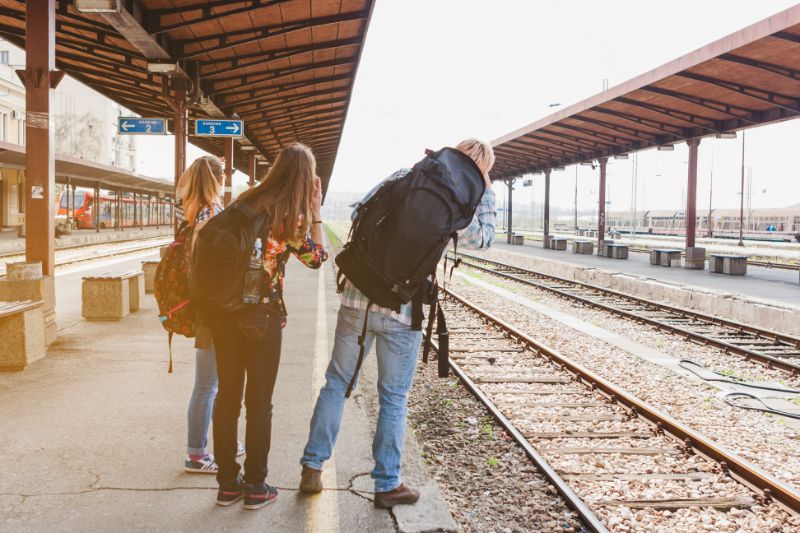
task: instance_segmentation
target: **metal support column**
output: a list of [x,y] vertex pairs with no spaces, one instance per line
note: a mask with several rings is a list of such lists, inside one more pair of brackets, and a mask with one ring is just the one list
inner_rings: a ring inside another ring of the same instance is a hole
[[599,158],[600,176],[599,188],[598,211],[598,232],[597,236],[598,240],[598,254],[602,254],[603,246],[603,242],[605,237],[606,207],[606,178],[607,158]]
[[98,181],[95,185],[94,193],[93,208],[96,233],[99,233],[100,229],[100,219],[102,212],[102,201],[100,195],[100,185]]
[[698,147],[701,139],[691,139],[686,142],[689,149],[688,168],[687,204],[685,211],[685,225],[686,229],[685,244],[686,248],[691,248],[695,246],[696,228],[696,203],[697,181]]
[[545,248],[549,248],[549,238],[550,240],[549,228],[550,195],[550,182],[551,170],[547,169],[544,173],[545,177],[544,209],[543,232],[543,244]]
[[[165,78],[162,88],[162,94],[166,103],[170,106],[174,113],[174,121],[173,130],[175,141],[174,161],[175,165],[174,178],[174,190],[176,191],[178,182],[186,167],[187,132],[188,126],[188,80],[181,78],[175,78],[171,80],[172,93],[170,96],[170,86]],[[176,234],[178,226],[173,213],[171,213],[172,224]]]
[[54,276],[54,209],[53,194],[55,189],[54,136],[55,129],[52,125],[53,90],[63,76],[63,72],[55,72],[55,34],[56,0],[30,0],[25,3],[26,69],[17,71],[26,89],[26,181],[25,186],[26,262],[42,261],[43,276]]
[[255,186],[256,176],[257,160],[256,162],[255,152],[251,152],[249,160],[249,178],[248,185],[251,187]]
[[506,181],[508,189],[507,219],[507,243],[513,244],[513,233],[512,229],[513,211],[512,203],[513,197],[513,184],[515,180],[510,179]]
[[686,142],[689,148],[688,169],[687,203],[685,211],[685,227],[686,231],[685,242],[686,247],[685,252],[685,267],[689,269],[694,269],[703,270],[705,267],[705,259],[706,252],[705,248],[695,247],[696,229],[696,212],[698,149],[700,143],[700,139],[691,139]]
[[232,180],[233,168],[234,146],[234,139],[224,139],[225,171],[224,196],[224,206],[228,206],[232,200]]

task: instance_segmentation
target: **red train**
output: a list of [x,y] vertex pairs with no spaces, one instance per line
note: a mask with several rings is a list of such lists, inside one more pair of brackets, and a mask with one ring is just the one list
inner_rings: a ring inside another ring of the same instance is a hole
[[[99,224],[101,229],[116,227],[114,223],[118,202],[121,206],[119,216],[120,227],[148,226],[170,224],[172,214],[172,202],[159,198],[141,200],[128,193],[123,193],[119,199],[114,195],[106,193],[100,197],[99,207],[100,211]],[[71,217],[74,221],[75,227],[79,229],[95,229],[95,211],[97,203],[92,190],[78,190],[74,194],[74,211]],[[61,193],[57,207],[56,218],[56,227],[62,231],[69,227],[70,209],[72,205],[72,193],[65,190]]]

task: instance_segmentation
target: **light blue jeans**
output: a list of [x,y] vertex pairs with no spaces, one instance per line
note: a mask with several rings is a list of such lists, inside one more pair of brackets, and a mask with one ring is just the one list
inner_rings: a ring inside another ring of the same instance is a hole
[[[406,422],[408,393],[413,381],[422,335],[422,331],[412,331],[410,327],[386,315],[371,310],[365,339],[367,355],[375,340],[378,366],[378,379],[379,411],[376,430],[372,445],[372,449],[375,466],[371,473],[376,492],[385,492],[393,490],[401,484],[400,469]],[[300,463],[321,471],[324,462],[330,458],[338,434],[345,401],[344,395],[355,368],[359,352],[358,338],[361,334],[365,315],[363,310],[342,306],[339,311],[332,356],[326,372],[326,383],[321,390],[312,416],[309,438]]]
[[218,384],[215,353],[213,340],[210,349],[196,349],[195,382],[188,409],[188,430],[187,455],[201,455],[205,453],[208,442],[208,430],[211,422],[213,408],[218,389]]

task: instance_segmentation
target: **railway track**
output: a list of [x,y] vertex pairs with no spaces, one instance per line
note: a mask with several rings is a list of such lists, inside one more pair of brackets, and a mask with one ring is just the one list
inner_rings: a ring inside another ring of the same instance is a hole
[[602,531],[607,529],[690,530],[701,524],[717,531],[730,529],[759,530],[779,523],[789,529],[800,527],[800,493],[688,427],[562,355],[448,290],[443,303],[448,317],[451,369],[491,412],[551,482],[589,530]]
[[[136,252],[159,248],[171,242],[172,237],[156,237],[144,239],[116,242],[110,242],[80,246],[56,251],[55,266],[58,267],[99,258]],[[6,272],[5,262],[24,261],[24,254],[0,256],[0,276],[4,276]]]
[[704,345],[709,345],[766,365],[771,368],[786,370],[796,375],[800,374],[800,339],[779,333],[668,305],[647,300],[589,284],[529,270],[524,268],[468,254],[457,253],[462,264],[474,269],[545,290],[566,299],[596,308],[670,332]]

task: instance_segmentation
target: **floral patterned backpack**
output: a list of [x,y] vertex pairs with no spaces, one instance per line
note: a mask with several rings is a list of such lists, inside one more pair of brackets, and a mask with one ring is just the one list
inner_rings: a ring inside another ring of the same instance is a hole
[[190,282],[191,246],[193,229],[184,222],[180,226],[176,238],[166,249],[157,268],[154,282],[155,296],[159,309],[159,319],[169,335],[169,367],[168,372],[172,372],[172,355],[171,344],[174,333],[190,338],[195,337],[195,317],[190,298]]

